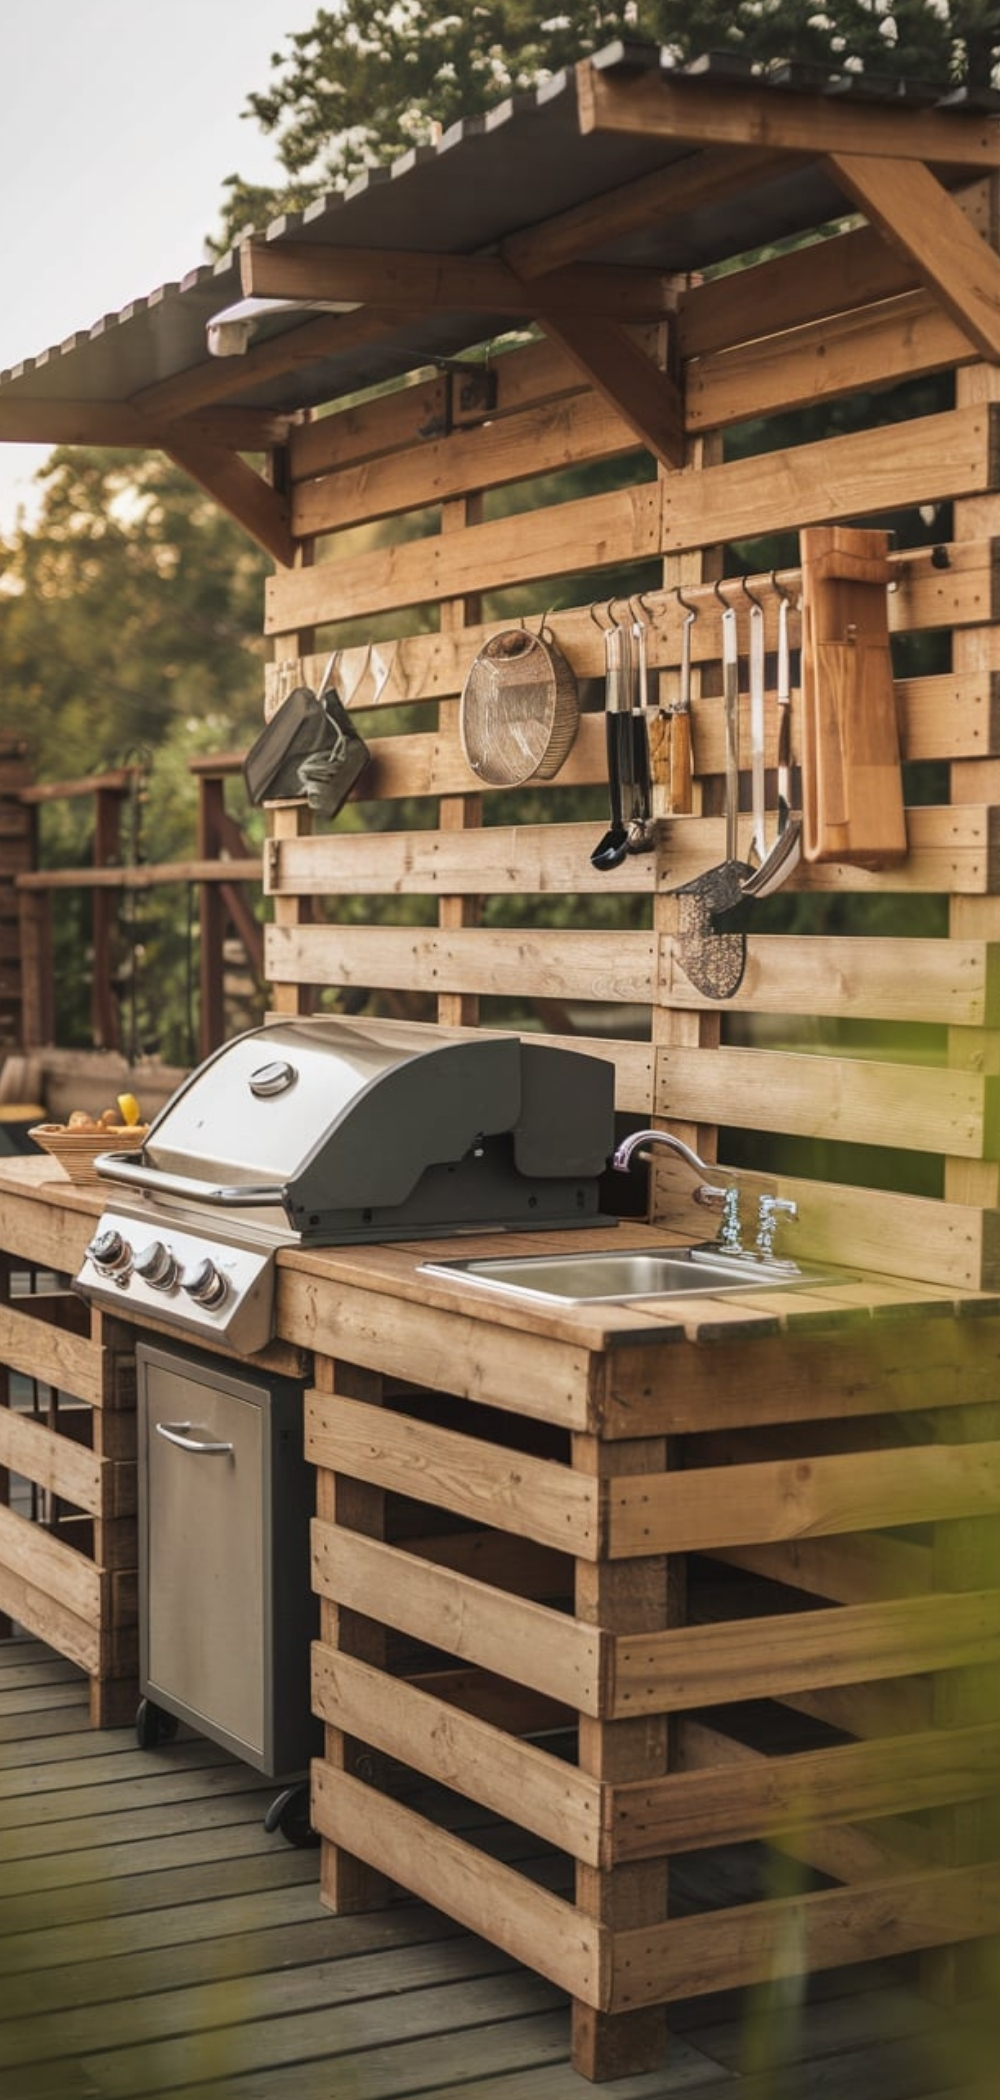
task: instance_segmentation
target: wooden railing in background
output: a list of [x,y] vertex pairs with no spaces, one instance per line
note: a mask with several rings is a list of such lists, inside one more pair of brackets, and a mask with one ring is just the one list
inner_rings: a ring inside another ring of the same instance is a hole
[[[52,952],[52,902],[62,891],[90,891],[92,951],[91,1031],[95,1049],[121,1049],[121,1017],[114,991],[113,951],[118,901],[125,892],[153,890],[176,884],[192,884],[198,892],[199,960],[198,1056],[205,1057],[227,1034],[227,943],[234,934],[256,983],[263,980],[263,933],[253,910],[253,891],[261,889],[261,856],[250,852],[240,827],[225,807],[225,782],[240,769],[240,755],[231,753],[189,762],[198,783],[196,857],[174,862],[130,862],[123,856],[123,825],[127,798],[137,790],[139,769],[132,766],[77,780],[19,785],[8,800],[28,817],[46,805],[84,796],[94,798],[93,858],[90,866],[51,868],[39,866],[38,823],[31,829],[31,865],[14,868],[9,879],[17,902],[17,921],[3,921],[17,931],[11,968],[18,980],[19,1049],[30,1050],[58,1041],[59,1020]],[[17,841],[23,863],[26,848]]]

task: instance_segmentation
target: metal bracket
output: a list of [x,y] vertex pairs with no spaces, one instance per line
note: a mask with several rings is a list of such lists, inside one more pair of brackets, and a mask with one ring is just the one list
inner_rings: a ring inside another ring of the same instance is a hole
[[488,421],[496,410],[498,395],[497,373],[487,364],[439,357],[431,361],[445,379],[443,416],[432,418],[418,429],[417,435],[423,442],[451,435],[455,429],[477,427]]

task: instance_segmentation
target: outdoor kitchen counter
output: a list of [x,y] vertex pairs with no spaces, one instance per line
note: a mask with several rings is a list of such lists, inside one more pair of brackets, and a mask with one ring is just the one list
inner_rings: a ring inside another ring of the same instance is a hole
[[[976,1939],[996,1916],[991,1846],[974,1811],[995,1777],[995,1730],[976,1705],[979,1666],[1000,1659],[1000,1621],[982,1544],[1000,1501],[1000,1297],[865,1276],[807,1289],[556,1308],[421,1273],[425,1259],[598,1246],[609,1238],[602,1228],[279,1251],[276,1342],[252,1367],[297,1363],[307,1378],[303,1435],[316,1480],[311,1579],[321,1610],[311,1689],[325,1744],[311,1771],[310,1816],[321,1839],[319,1900],[338,1913],[380,1907],[396,1882],[550,1981],[572,2000],[575,2062],[597,2077],[658,2062],[671,2000],[773,1980],[776,1962],[814,1969]],[[61,1295],[69,1324],[49,1323],[11,1288],[19,1266],[75,1274],[103,1192],[71,1186],[47,1159],[0,1161],[0,1236],[9,1291],[0,1309],[0,1363],[90,1401],[93,1448],[0,1405],[0,1465],[98,1509],[92,1552],[0,1505],[0,1607],[92,1672],[94,1725],[126,1720],[135,1682],[134,1525],[123,1518],[132,1323]],[[669,1898],[677,1851],[765,1841],[801,1861],[805,1893],[764,1872],[755,1894],[689,1915]],[[905,1806],[931,1820],[932,1846],[893,1839]],[[615,1246],[663,1245],[664,1232],[623,1221]],[[535,1880],[530,1862],[545,1847],[560,1871]]]
[[[471,1233],[417,1241],[281,1249],[278,1253],[277,1336],[283,1343],[322,1353],[346,1353],[342,1324],[349,1306],[344,1292],[361,1292],[419,1310],[435,1309],[493,1327],[577,1343],[590,1350],[621,1348],[627,1342],[751,1340],[904,1316],[969,1317],[1000,1312],[1000,1294],[849,1271],[816,1285],[761,1290],[736,1284],[717,1296],[661,1297],[617,1303],[549,1305],[421,1272],[424,1262],[462,1258],[591,1251],[611,1244],[617,1249],[656,1249],[685,1243],[684,1234],[623,1219],[618,1224],[550,1231]],[[109,1187],[72,1184],[50,1158],[25,1155],[0,1159],[0,1195],[4,1208],[0,1247],[48,1261],[54,1269],[74,1273]]]

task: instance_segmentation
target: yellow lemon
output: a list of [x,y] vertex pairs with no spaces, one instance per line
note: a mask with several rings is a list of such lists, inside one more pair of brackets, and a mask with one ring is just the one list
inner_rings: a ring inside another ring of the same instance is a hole
[[117,1103],[123,1123],[127,1126],[133,1126],[140,1121],[141,1113],[139,1104],[133,1095],[127,1093],[117,1096]]

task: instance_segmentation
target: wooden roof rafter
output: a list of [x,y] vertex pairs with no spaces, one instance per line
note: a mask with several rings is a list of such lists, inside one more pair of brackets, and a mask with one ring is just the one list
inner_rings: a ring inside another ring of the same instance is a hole
[[476,308],[537,321],[633,429],[638,440],[667,466],[681,466],[684,456],[684,412],[679,390],[671,375],[658,369],[627,333],[622,323],[667,319],[676,309],[678,290],[664,273],[618,266],[570,265],[522,282],[505,258],[402,252],[368,252],[298,242],[275,245],[251,238],[240,248],[241,279],[245,295],[260,298],[296,298],[308,303],[359,301],[376,313],[385,299],[423,311],[436,307]]
[[577,66],[577,94],[581,130],[586,133],[619,131],[698,146],[734,146],[811,156],[860,153],[883,158],[983,170],[1000,168],[1000,123],[990,115],[853,102],[846,97],[780,89],[761,83],[720,84],[708,73],[701,80],[688,73],[678,82],[665,67],[620,75],[598,61],[586,59]]
[[852,153],[827,155],[829,171],[890,247],[913,263],[925,285],[934,292],[951,317],[986,358],[1000,363],[1000,256],[991,248],[929,168],[924,165]]

